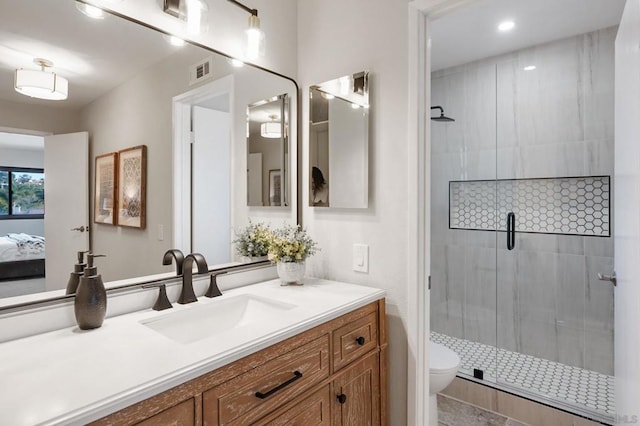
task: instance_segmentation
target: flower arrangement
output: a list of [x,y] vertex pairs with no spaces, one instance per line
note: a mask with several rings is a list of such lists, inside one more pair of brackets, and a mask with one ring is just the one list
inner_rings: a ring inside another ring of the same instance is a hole
[[268,225],[261,223],[253,223],[249,219],[249,225],[235,233],[237,238],[232,242],[236,244],[236,251],[240,256],[255,257],[266,256],[268,253],[270,241],[271,241],[273,232]]
[[317,243],[310,238],[304,229],[299,226],[286,225],[281,228],[271,232],[271,236],[268,246],[268,257],[273,263],[286,262],[302,262],[308,257],[312,256],[318,250]]

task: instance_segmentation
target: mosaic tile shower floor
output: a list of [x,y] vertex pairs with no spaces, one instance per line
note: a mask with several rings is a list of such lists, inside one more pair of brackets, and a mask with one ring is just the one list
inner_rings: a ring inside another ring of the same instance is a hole
[[602,417],[612,417],[615,413],[614,397],[615,393],[614,377],[588,370],[523,354],[500,349],[487,345],[453,337],[431,331],[431,340],[449,347],[461,357],[461,371],[472,376],[474,368],[484,370],[484,380],[495,382],[497,376],[499,384],[505,384],[555,400]]

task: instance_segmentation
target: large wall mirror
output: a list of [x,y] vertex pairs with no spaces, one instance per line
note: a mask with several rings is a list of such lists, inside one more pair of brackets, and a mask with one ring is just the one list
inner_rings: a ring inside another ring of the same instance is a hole
[[316,207],[351,208],[368,208],[368,156],[369,112],[369,73],[365,71],[345,76],[316,85],[312,85],[309,90],[310,108],[309,133],[309,174],[310,178],[309,205]]
[[[0,306],[34,299],[33,293],[42,293],[44,298],[62,295],[79,249],[107,255],[97,266],[105,282],[173,272],[173,266],[162,266],[162,255],[170,248],[203,253],[211,267],[240,260],[233,248],[234,231],[253,220],[277,224],[297,222],[296,149],[297,86],[294,81],[266,70],[238,63],[211,50],[189,44],[180,45],[163,33],[108,13],[96,20],[80,12],[74,0],[39,0],[37,5],[21,0],[4,0],[0,5],[0,296]],[[247,143],[247,108],[267,99],[283,100],[276,119],[260,115],[255,126],[278,121],[286,129],[279,141],[279,166],[263,165],[268,200],[270,172],[278,170],[282,193],[271,203],[247,204],[247,172],[251,150]],[[120,226],[108,223],[112,214],[122,213],[122,207],[94,191],[117,191],[117,181],[108,181],[109,155],[136,146],[146,146],[146,201],[144,226]],[[69,81],[67,100],[44,100],[25,96],[14,89],[16,69],[41,70],[34,58],[47,59],[45,70]],[[95,180],[96,157],[101,169],[98,185]]]

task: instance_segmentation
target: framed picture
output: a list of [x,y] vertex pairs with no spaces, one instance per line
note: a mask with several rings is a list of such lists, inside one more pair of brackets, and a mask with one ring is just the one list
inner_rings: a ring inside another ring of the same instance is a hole
[[117,204],[118,208],[117,225],[122,226],[144,229],[146,225],[146,179],[147,147],[144,145],[134,147],[122,150],[118,152],[118,181]]
[[281,186],[281,169],[273,169],[269,171],[269,206],[281,206],[281,193],[282,195]]
[[95,157],[94,197],[94,223],[115,225],[115,221],[114,208],[117,207],[117,164],[118,152],[109,153]]

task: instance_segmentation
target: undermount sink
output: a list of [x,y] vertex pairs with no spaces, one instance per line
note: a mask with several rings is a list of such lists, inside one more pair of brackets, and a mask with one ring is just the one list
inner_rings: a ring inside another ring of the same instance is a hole
[[276,318],[283,313],[295,307],[294,305],[267,298],[248,294],[244,294],[216,300],[200,305],[187,305],[184,310],[169,313],[160,317],[141,321],[143,325],[179,343],[190,343],[219,334],[235,330],[248,325],[263,323],[271,318]]

